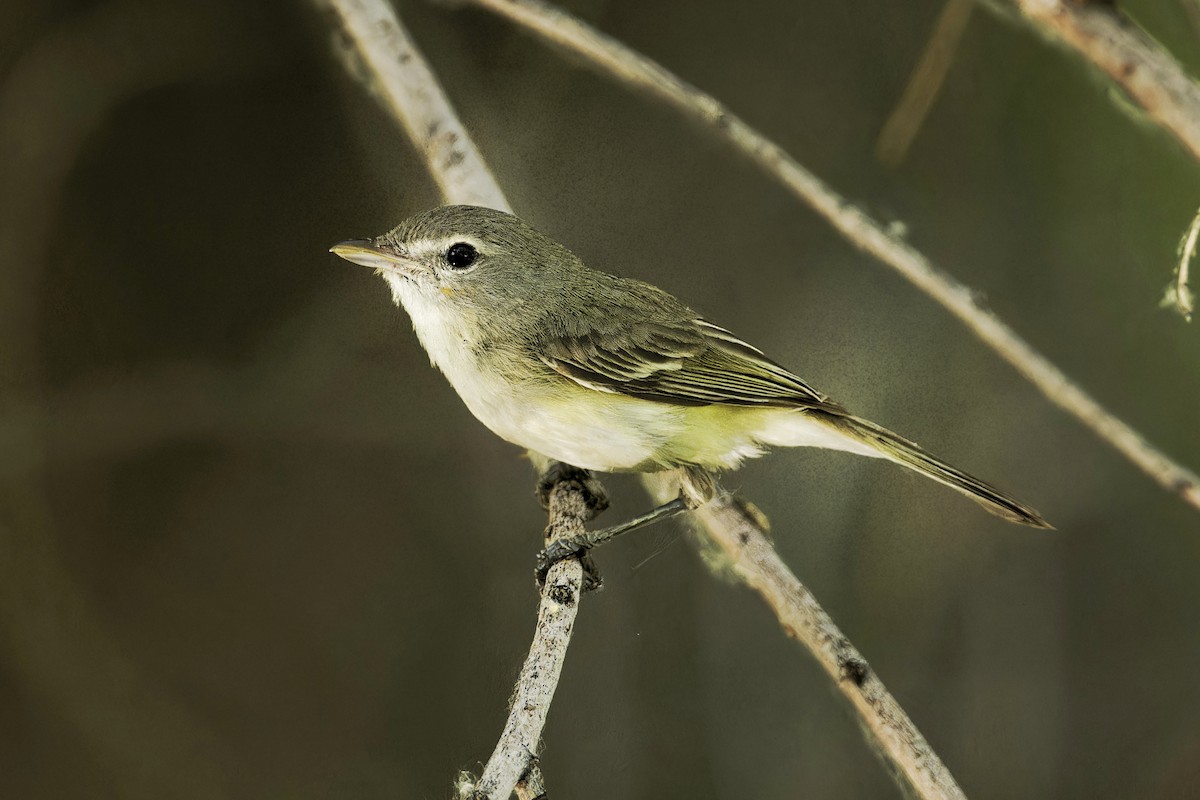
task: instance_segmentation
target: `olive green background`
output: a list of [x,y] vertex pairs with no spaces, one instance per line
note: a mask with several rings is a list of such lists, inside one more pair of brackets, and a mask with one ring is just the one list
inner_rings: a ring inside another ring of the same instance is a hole
[[[522,454],[477,424],[426,358],[381,281],[325,252],[333,241],[378,233],[439,200],[416,152],[334,55],[332,21],[308,3],[5,1],[0,7],[0,796],[28,798],[439,798],[492,751],[534,622],[532,563],[544,522]],[[653,281],[756,344],[837,399],[1031,503],[1060,528],[1049,534],[1003,524],[948,490],[888,465],[831,452],[779,451],[726,478],[770,516],[779,551],[859,647],[972,798],[1188,798],[1200,793],[1200,517],[1055,407],[932,301],[845,241],[706,130],[578,65],[485,13],[404,1],[400,8],[519,213],[597,267]],[[1200,201],[1200,167],[1167,135],[1136,118],[1103,80],[1029,30],[976,9],[943,92],[902,166],[884,170],[873,145],[928,37],[940,3],[661,2],[577,0],[569,8],[716,96],[877,218],[904,222],[909,240],[954,276],[985,293],[990,307],[1092,394],[1174,458],[1200,469],[1200,329],[1157,307],[1182,233]],[[899,794],[826,677],[750,592],[712,576],[676,522],[600,551],[606,589],[585,599],[547,730],[543,764],[553,798],[894,798]],[[1126,8],[1194,70],[1200,63],[1200,35],[1181,2],[1142,0]],[[610,478],[614,521],[643,510],[648,501],[634,478]]]

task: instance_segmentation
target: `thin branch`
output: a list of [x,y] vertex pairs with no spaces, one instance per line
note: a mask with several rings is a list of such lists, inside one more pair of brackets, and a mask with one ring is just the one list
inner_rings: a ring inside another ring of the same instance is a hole
[[885,166],[894,167],[903,162],[919,130],[937,98],[956,54],[971,15],[974,0],[947,0],[927,44],[897,105],[883,127],[876,144],[876,156]]
[[553,44],[580,55],[601,70],[652,95],[712,128],[743,154],[828,221],[852,244],[887,264],[945,308],[1028,379],[1053,403],[1070,413],[1167,490],[1178,494],[1189,504],[1200,510],[1200,477],[1152,446],[1138,432],[1109,412],[980,303],[981,294],[936,268],[927,258],[824,184],[777,145],[763,136],[712,97],[685,82],[656,63],[555,8],[534,0],[465,0],[510,19]]
[[1006,9],[1015,9],[1027,20],[1059,42],[1072,49],[1106,75],[1124,91],[1149,119],[1173,135],[1196,160],[1200,161],[1200,86],[1168,52],[1113,4],[1097,2],[1064,2],[1060,0],[984,0],[985,5]]
[[388,3],[381,0],[315,0],[318,5],[332,8],[338,15],[351,43],[363,61],[364,73],[370,81],[369,87],[397,120],[428,163],[431,174],[448,203],[488,206],[507,211],[511,209],[501,190],[454,110],[435,75]]
[[[512,794],[518,782],[534,767],[541,736],[565,658],[578,608],[583,580],[583,568],[578,558],[570,558],[551,567],[542,591],[534,639],[520,674],[511,705],[511,711],[499,741],[479,780],[465,797],[482,800],[502,800]],[[581,534],[585,529],[583,524],[593,516],[581,485],[570,480],[557,482],[550,492],[548,540]]]
[[[945,800],[965,798],[952,775],[866,661],[815,598],[779,557],[768,537],[761,512],[733,495],[723,494],[688,517],[705,531],[731,572],[764,599],[785,631],[812,654],[853,707],[873,748],[912,797]],[[661,502],[678,495],[678,486],[670,473],[653,473],[642,478],[648,491]]]
[[1194,296],[1189,287],[1190,266],[1195,256],[1200,235],[1200,211],[1199,209],[1179,245],[1179,259],[1175,272],[1174,281],[1168,285],[1162,304],[1167,307],[1172,307],[1190,323],[1194,309]]

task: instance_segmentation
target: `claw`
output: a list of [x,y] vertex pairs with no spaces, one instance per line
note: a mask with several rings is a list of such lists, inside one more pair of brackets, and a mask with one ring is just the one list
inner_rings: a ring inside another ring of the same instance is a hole
[[603,587],[603,581],[593,560],[588,553],[588,546],[581,546],[568,539],[557,539],[537,554],[535,562],[535,577],[539,591],[544,589],[549,569],[556,564],[571,557],[578,557],[583,568],[583,580],[582,587],[584,591],[596,591]]

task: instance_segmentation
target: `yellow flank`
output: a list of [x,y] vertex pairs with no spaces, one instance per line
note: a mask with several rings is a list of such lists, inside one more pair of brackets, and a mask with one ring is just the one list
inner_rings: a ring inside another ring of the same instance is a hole
[[742,460],[760,455],[764,449],[758,435],[768,424],[767,415],[790,414],[794,413],[777,409],[763,409],[724,405],[683,407],[679,412],[683,419],[674,436],[663,443],[659,454],[664,462],[672,464],[691,463],[718,469],[736,467]]

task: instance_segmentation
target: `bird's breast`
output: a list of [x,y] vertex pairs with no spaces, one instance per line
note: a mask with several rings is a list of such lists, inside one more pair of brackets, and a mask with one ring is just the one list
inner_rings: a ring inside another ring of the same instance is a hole
[[439,365],[470,411],[491,430],[505,440],[563,462],[589,469],[604,471],[631,470],[655,463],[665,440],[675,435],[677,424],[673,408],[586,389],[549,373],[542,363],[510,364],[506,369],[474,368],[455,359]]
[[446,377],[473,415],[501,438],[554,459],[580,467],[602,471],[631,470],[654,462],[666,439],[674,435],[678,424],[673,407],[587,389],[561,376],[535,356],[512,345],[478,336],[477,326],[464,325],[460,312],[448,314],[444,305],[409,284],[393,284],[394,293],[411,318],[418,337],[432,362]]

